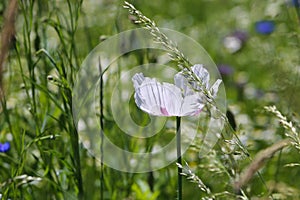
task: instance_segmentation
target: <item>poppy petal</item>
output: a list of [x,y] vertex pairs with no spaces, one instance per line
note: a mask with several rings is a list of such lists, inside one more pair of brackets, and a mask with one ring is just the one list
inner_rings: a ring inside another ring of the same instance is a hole
[[214,99],[216,97],[218,90],[219,86],[222,82],[222,80],[218,79],[212,86],[210,90],[211,94],[213,97]]
[[202,99],[198,96],[200,95],[199,93],[195,93],[195,94],[184,97],[183,102],[181,108],[181,116],[191,116],[199,114],[204,106],[205,106],[200,99]]
[[195,93],[194,89],[192,89],[192,85],[188,83],[188,79],[184,76],[182,72],[177,73],[174,77],[174,81],[175,85],[181,89],[183,93],[183,96],[186,96],[191,95]]
[[209,84],[210,76],[208,72],[203,66],[202,64],[197,64],[193,66],[192,65],[192,70],[196,75],[202,82],[202,83],[205,87],[207,89],[209,88]]
[[156,81],[155,79],[145,78],[141,85],[136,89],[135,98],[136,103],[139,108],[148,113],[157,116],[177,116],[181,113],[179,113],[182,100],[181,92],[179,88],[174,85],[167,83],[162,84]]

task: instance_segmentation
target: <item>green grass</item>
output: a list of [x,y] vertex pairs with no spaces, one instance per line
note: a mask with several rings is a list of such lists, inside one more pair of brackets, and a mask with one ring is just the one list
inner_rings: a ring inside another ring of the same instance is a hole
[[[18,0],[15,40],[11,45],[4,65],[3,84],[5,94],[2,99],[0,118],[0,144],[10,140],[11,148],[7,153],[0,153],[0,199],[90,199],[100,199],[101,195],[106,199],[176,199],[177,191],[177,167],[175,162],[168,166],[150,173],[125,173],[105,166],[101,167],[99,162],[81,142],[73,119],[72,102],[73,88],[76,75],[88,53],[100,42],[100,38],[108,37],[123,31],[138,27],[128,19],[128,12],[122,6],[124,1],[46,1]],[[299,8],[288,5],[283,1],[229,1],[225,3],[219,0],[205,1],[165,1],[135,1],[131,2],[148,17],[154,20],[159,27],[170,28],[190,36],[203,46],[216,64],[226,64],[232,66],[234,73],[223,77],[226,91],[228,107],[233,113],[237,126],[235,132],[228,125],[223,131],[225,135],[233,135],[232,138],[220,139],[210,154],[203,157],[199,156],[199,149],[202,142],[201,133],[205,131],[207,123],[200,127],[199,134],[194,143],[183,156],[183,172],[188,175],[183,177],[183,199],[223,199],[250,198],[296,199],[300,198],[299,180],[300,174],[299,151],[292,145],[281,150],[265,161],[258,173],[245,185],[241,193],[234,191],[234,184],[261,151],[286,138],[288,130],[281,126],[277,118],[264,110],[264,106],[275,105],[282,112],[298,131],[299,127],[299,60],[300,47]],[[124,58],[116,61],[115,65],[105,72],[103,95],[103,118],[104,130],[112,141],[121,148],[136,152],[151,150],[156,145],[166,145],[175,135],[175,127],[166,127],[156,136],[144,141],[126,136],[113,119],[110,102],[113,88],[123,73],[137,65],[156,61],[160,52],[145,51],[133,51]],[[224,47],[222,41],[225,36],[239,29],[246,31],[249,37],[241,50],[233,54],[229,53]],[[275,31],[269,35],[260,35],[255,31],[254,22],[263,19],[273,19],[277,25]],[[132,98],[130,104],[132,118],[139,124],[148,124],[149,116],[137,110]],[[10,1],[2,1],[0,5],[0,27],[4,26],[4,13]],[[169,122],[175,125],[175,119],[171,118]],[[159,78],[164,76],[157,72]]]

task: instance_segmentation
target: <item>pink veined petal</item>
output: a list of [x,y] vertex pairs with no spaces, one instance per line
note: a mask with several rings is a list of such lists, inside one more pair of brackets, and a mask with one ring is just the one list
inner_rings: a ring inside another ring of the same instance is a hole
[[191,115],[197,116],[195,115],[201,114],[199,113],[203,110],[201,109],[200,109],[196,111]]
[[145,112],[150,114],[160,116],[161,114],[160,108],[159,106],[157,107],[152,106],[150,108],[145,101],[145,99],[141,97],[141,96],[137,91],[134,96],[135,98],[135,102],[138,107]]
[[[161,100],[160,95],[162,91],[162,89],[161,84],[156,81],[153,79],[149,79],[147,80],[146,80],[137,88],[136,93],[136,102],[139,108],[148,113],[154,115],[159,116],[163,116],[163,114],[161,111]],[[140,99],[142,100],[140,104],[137,103],[137,99],[138,100]]]
[[148,104],[150,104],[146,102],[148,98],[148,97],[142,94],[141,93],[139,89],[143,82],[155,83],[155,81],[151,79],[147,78],[146,79],[142,73],[138,73],[134,75],[132,79],[134,85],[135,91],[135,92],[134,96],[136,105],[145,112],[150,113],[158,113],[159,115],[159,112],[153,108],[149,107]]
[[187,80],[186,79],[182,74],[182,72],[178,72],[174,77],[174,81],[175,85],[183,90],[186,88],[186,84]]
[[[184,96],[191,95],[195,93],[195,89],[197,91],[201,91],[201,90],[200,86],[195,82],[197,81],[191,82],[190,83],[188,79],[182,70],[181,72],[177,73],[174,78],[175,85],[183,90],[183,94]],[[196,76],[201,80],[204,87],[208,90],[209,88],[209,82],[210,76],[207,70],[201,64],[197,64],[193,66],[192,65],[191,69]],[[186,70],[184,69],[184,71],[188,71]]]
[[200,95],[199,93],[195,93],[195,94],[187,96],[184,97],[181,107],[181,111],[180,116],[190,116],[199,114],[205,105],[201,100]]
[[166,108],[160,107],[162,108],[160,108],[163,115],[165,116],[169,116],[169,113],[168,113]]
[[134,86],[135,90],[136,89],[142,84],[145,79],[144,75],[141,73],[136,73],[132,78],[132,79]]
[[135,97],[135,101],[138,107],[144,111],[152,115],[159,116],[174,116],[179,114],[180,107],[182,99],[180,89],[174,85],[166,83],[161,84],[154,79],[146,78],[143,83],[136,89]]
[[184,96],[195,94],[193,93],[195,92],[192,85],[188,83],[188,79],[184,76],[182,72],[177,73],[174,77],[174,81],[175,85],[181,89],[182,89],[183,95]]
[[163,88],[161,98],[162,96],[162,104],[167,111],[169,117],[170,116],[179,116],[180,112],[181,105],[183,100],[181,89],[172,84],[167,83],[163,83]]
[[[197,76],[202,80],[204,85],[205,85],[206,89],[209,89],[209,81],[210,77],[208,71],[201,65],[197,64],[193,66],[192,69]],[[211,95],[212,93],[213,98],[215,98],[217,94],[220,83],[221,85],[222,80],[218,79],[212,86],[210,89]]]
[[190,68],[192,69],[192,70],[196,75],[202,82],[202,84],[206,87],[204,88],[209,89],[209,84],[210,76],[208,72],[203,66],[202,64],[196,64]]
[[213,97],[214,99],[216,97],[218,90],[219,86],[222,82],[222,80],[218,79],[212,86],[210,90],[211,94]]

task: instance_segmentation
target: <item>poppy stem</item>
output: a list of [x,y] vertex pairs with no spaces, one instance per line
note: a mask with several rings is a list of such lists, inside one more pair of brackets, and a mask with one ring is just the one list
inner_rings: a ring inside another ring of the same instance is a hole
[[176,132],[177,150],[177,163],[181,166],[178,166],[178,189],[177,198],[178,200],[182,200],[182,178],[181,173],[182,175],[182,170],[181,165],[182,167],[181,152],[181,117],[177,116],[176,119]]
[[103,106],[103,71],[102,69],[100,57],[99,58],[99,64],[100,82],[100,88],[99,92],[100,98],[100,135],[101,139],[100,148],[101,158],[100,156],[101,161],[100,174],[101,187],[100,185],[100,199],[103,200],[104,198],[104,166],[103,162],[104,158],[104,142],[103,144],[104,136],[103,130],[104,128],[104,123]]

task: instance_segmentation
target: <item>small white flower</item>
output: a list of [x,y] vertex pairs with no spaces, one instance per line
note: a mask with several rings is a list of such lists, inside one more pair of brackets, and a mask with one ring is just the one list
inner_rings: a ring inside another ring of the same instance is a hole
[[242,48],[242,42],[239,38],[232,36],[228,36],[226,37],[225,37],[223,42],[224,46],[230,53],[234,53],[238,51]]
[[[137,105],[140,109],[152,115],[159,116],[187,116],[196,115],[200,113],[206,102],[203,94],[200,89],[200,86],[195,82],[190,82],[185,76],[183,70],[175,75],[174,79],[175,85],[168,83],[159,83],[153,78],[144,77],[143,73],[138,73],[133,76],[132,80],[134,85],[135,91],[134,97]],[[202,82],[203,86],[206,90],[210,92],[213,97],[215,97],[219,86],[222,80],[217,80],[211,88],[209,88],[209,74],[205,68],[201,65],[194,65],[191,69],[195,74]]]

